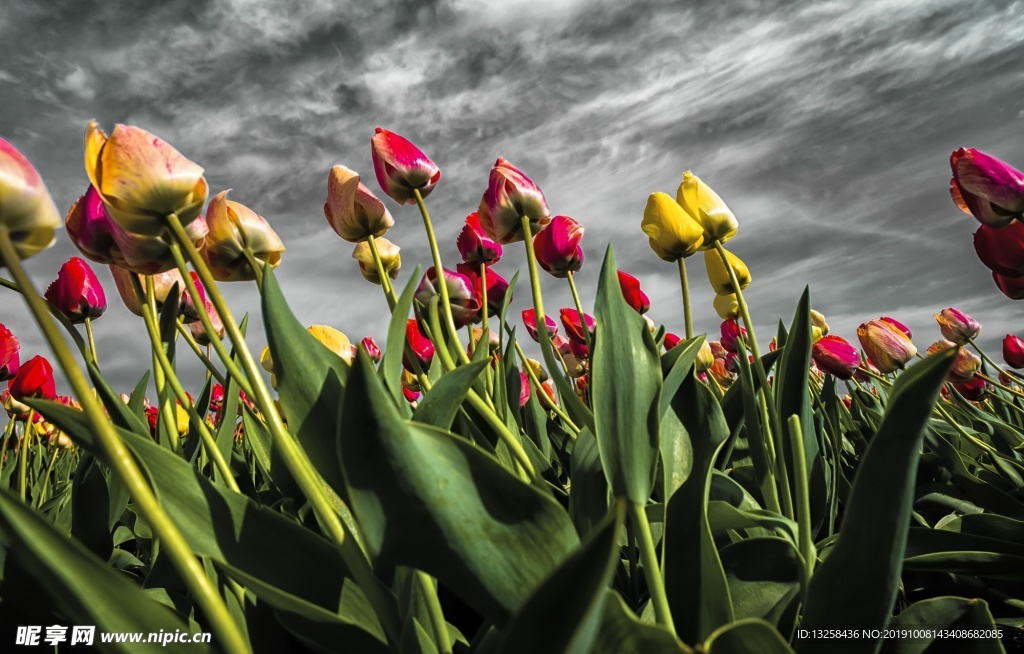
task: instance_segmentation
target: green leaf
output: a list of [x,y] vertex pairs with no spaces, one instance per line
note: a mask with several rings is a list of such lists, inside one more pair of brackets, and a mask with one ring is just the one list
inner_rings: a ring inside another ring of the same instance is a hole
[[583,428],[577,437],[570,459],[570,478],[572,482],[572,489],[569,498],[568,511],[578,532],[582,538],[591,532],[601,520],[608,514],[609,498],[607,479],[601,466],[596,439],[587,428]]
[[399,405],[406,404],[402,388],[401,380],[403,364],[402,360],[406,344],[406,337],[407,321],[418,281],[420,277],[420,267],[417,265],[393,309],[385,343],[385,350],[382,356],[380,367],[385,383],[395,401]]
[[603,467],[614,495],[643,506],[650,497],[654,481],[659,448],[660,398],[662,379],[660,361],[655,344],[644,320],[624,299],[616,271],[613,250],[609,245],[602,270],[595,305],[596,330],[591,366],[591,387],[594,410],[595,433]]
[[615,591],[607,590],[608,597],[604,604],[604,611],[598,637],[591,654],[692,654],[693,650],[677,641],[670,632],[658,625],[643,623],[634,616],[626,605],[624,600]]
[[664,481],[664,497],[670,497],[682,484],[691,472],[693,464],[693,452],[689,437],[681,422],[671,408],[671,403],[681,385],[687,377],[692,375],[696,358],[705,339],[704,335],[698,335],[669,351],[662,359],[663,370],[671,361],[671,366],[665,378],[659,403],[659,414],[661,418],[659,443]]
[[955,651],[961,654],[1005,654],[999,638],[970,638],[962,639],[928,638],[927,634],[940,630],[983,630],[995,631],[997,627],[985,600],[945,596],[931,598],[916,602],[905,609],[892,621],[891,628],[909,630],[925,637],[921,638],[910,637],[886,639],[881,650],[882,654],[917,654],[921,653]]
[[[130,411],[142,421],[144,420],[144,410],[145,394],[151,371],[147,369],[140,380],[136,385],[130,395],[128,406]],[[147,426],[146,424],[148,434],[148,423]]]
[[793,651],[774,627],[768,622],[757,619],[743,619],[722,627],[709,637],[703,648],[709,654],[791,654]]
[[108,487],[98,463],[92,456],[84,453],[73,476],[71,500],[72,508],[71,535],[80,542],[101,560],[105,561],[110,557],[113,547],[108,517],[110,507]]
[[795,607],[793,601],[799,593],[803,574],[803,563],[792,541],[786,539],[770,537],[760,537],[741,540],[727,545],[719,551],[729,585],[732,603],[736,619],[759,618],[778,626],[788,612],[791,623]]
[[340,434],[338,446],[353,511],[363,529],[363,535],[377,570],[384,574],[398,564],[430,573],[495,623],[502,624],[579,542],[568,515],[550,496],[514,477],[496,460],[472,444],[440,430],[402,419],[373,370],[370,360],[360,350],[351,374],[342,413],[345,427]]
[[[951,349],[928,358],[905,371],[894,384],[883,421],[860,462],[837,542],[811,580],[801,628],[883,629],[887,623],[898,588],[909,526],[920,450],[926,425],[956,351]],[[867,643],[863,640],[829,642],[832,653],[877,652],[882,641]],[[801,639],[797,648],[799,652],[813,652],[821,644]]]
[[447,373],[423,396],[414,413],[413,420],[446,430],[450,428],[459,407],[474,383],[489,363],[489,359],[481,359],[459,367]]
[[614,564],[619,560],[618,536],[624,526],[626,504],[620,500],[612,512],[591,536],[586,543],[564,562],[538,587],[512,619],[505,631],[503,646],[499,651],[514,654],[523,652],[560,654],[564,652],[585,654],[590,651],[598,632],[607,588],[611,578]]
[[[148,424],[143,418],[141,413],[133,410],[121,400],[119,395],[109,386],[96,367],[90,362],[86,362],[89,373],[101,402],[115,425],[132,431],[140,435],[149,436],[150,432]],[[144,395],[143,393],[139,395],[138,403],[141,408]],[[143,382],[148,379],[148,370],[147,375],[143,377]]]
[[[61,535],[4,489],[0,489],[0,531],[20,566],[48,595],[55,610],[72,624],[96,626],[101,632],[126,632],[189,631],[188,626],[167,608],[151,599],[126,577],[110,568],[75,541]],[[131,648],[110,648],[114,650],[140,652],[162,652],[167,650],[155,643],[135,645]],[[194,644],[189,649],[198,652],[211,652],[206,644]]]

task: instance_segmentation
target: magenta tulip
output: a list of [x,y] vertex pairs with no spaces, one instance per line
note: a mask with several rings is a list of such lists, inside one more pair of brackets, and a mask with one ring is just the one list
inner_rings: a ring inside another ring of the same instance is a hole
[[538,264],[547,272],[557,278],[566,278],[569,274],[580,270],[584,260],[584,254],[580,244],[584,231],[583,225],[568,216],[560,215],[554,217],[546,228],[536,235],[533,242]]
[[464,263],[480,265],[481,264],[492,265],[500,259],[503,253],[503,248],[499,243],[487,236],[480,224],[478,212],[473,212],[467,216],[465,224],[457,239],[456,244]]
[[953,174],[950,193],[958,207],[985,225],[996,228],[1001,228],[1024,216],[1024,174],[1002,161],[984,152],[971,148],[961,148],[951,153],[950,162]]
[[528,218],[533,234],[542,229],[551,221],[549,210],[543,194],[536,184],[514,165],[502,158],[498,158],[490,173],[488,187],[482,199],[478,214],[481,226],[488,236],[502,244],[524,240],[521,221],[523,217]]
[[440,169],[413,143],[399,135],[384,129],[377,127],[371,141],[371,149],[374,169],[379,185],[389,197],[401,204],[412,204],[416,202],[415,191],[419,190],[420,196],[424,198],[429,195],[441,177]]
[[5,325],[0,324],[0,381],[6,381],[12,378],[17,374],[20,364],[20,350],[19,341]]

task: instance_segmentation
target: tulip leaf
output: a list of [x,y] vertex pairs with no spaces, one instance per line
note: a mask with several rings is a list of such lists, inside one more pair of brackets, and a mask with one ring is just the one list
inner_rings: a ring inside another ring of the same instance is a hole
[[334,436],[341,428],[339,409],[348,371],[345,362],[306,331],[292,313],[270,267],[266,265],[262,291],[262,308],[266,332],[278,383],[278,392],[290,433],[296,438],[326,482],[339,493],[343,493],[344,482],[332,442]]
[[[148,427],[145,423],[144,407],[146,390],[150,376],[150,371],[146,370],[140,380],[136,385],[130,395],[128,406],[129,410],[140,420],[140,425],[146,425],[145,433],[148,433]],[[92,376],[92,370],[90,367],[90,376]]]
[[608,246],[595,303],[595,318],[597,322],[591,365],[591,388],[594,411],[595,434],[603,467],[613,494],[641,506],[647,503],[653,487],[659,448],[660,399],[662,376],[659,357],[647,324],[625,300],[617,274],[612,246]]
[[712,634],[704,645],[704,651],[708,654],[792,654],[793,651],[775,628],[768,622],[754,618],[748,618],[735,621],[720,628]]
[[693,453],[688,434],[671,407],[672,400],[687,376],[692,376],[696,358],[705,339],[704,335],[699,335],[672,349],[662,359],[662,369],[672,363],[663,383],[659,408],[660,420],[660,440],[659,444],[664,482],[664,496],[669,497],[677,490],[691,473],[693,462]]
[[[120,399],[119,395],[113,391],[94,364],[87,361],[87,367],[97,393],[112,422],[118,426],[144,436],[149,436],[150,430],[141,413],[134,411]],[[144,395],[137,400],[141,408]],[[142,380],[148,380],[148,373]]]
[[[956,351],[949,349],[908,368],[894,384],[884,418],[861,460],[843,519],[838,539],[825,560],[816,570],[809,586],[801,628],[821,628],[882,629],[887,624],[899,584],[911,514],[916,476],[925,427]],[[862,639],[855,641],[831,641],[827,644],[831,652],[877,652],[882,641],[867,643]],[[820,651],[821,642],[804,638],[797,643],[798,652]]]
[[106,561],[110,557],[113,547],[108,517],[110,510],[110,501],[107,483],[96,459],[85,453],[81,458],[73,477],[71,499],[72,510],[71,519],[71,535],[100,559]]
[[581,547],[558,567],[530,596],[508,624],[500,651],[514,654],[526,652],[559,654],[565,652],[589,653],[598,633],[604,603],[608,597],[605,591],[611,579],[614,565],[619,559],[618,537],[624,526],[625,504],[620,500],[614,509]]
[[608,513],[609,503],[608,482],[601,465],[596,438],[584,427],[578,435],[570,457],[570,478],[572,482],[572,490],[569,496],[569,513],[580,536],[585,538]]
[[445,374],[421,399],[414,413],[413,419],[419,422],[448,430],[466,394],[490,361],[484,358],[459,367]]
[[659,625],[649,624],[640,621],[631,612],[620,595],[614,591],[608,589],[598,638],[590,654],[693,654],[693,650],[682,644],[668,631]]
[[955,651],[964,654],[1001,654],[1005,652],[998,638],[967,638],[959,639],[927,637],[939,630],[971,630],[996,632],[997,627],[986,602],[980,599],[970,599],[959,597],[941,596],[918,601],[901,611],[892,622],[891,628],[916,632],[919,637],[885,639],[881,650],[882,654],[916,654],[920,652]]
[[754,537],[728,544],[719,551],[729,585],[733,608],[737,619],[750,618],[761,618],[777,626],[788,617],[785,631],[792,627],[796,607],[793,601],[799,593],[803,576],[803,563],[792,540],[773,537]]
[[406,405],[401,381],[403,365],[403,355],[407,346],[406,339],[407,321],[418,281],[420,268],[417,266],[392,310],[392,316],[390,320],[380,367],[386,385],[390,391],[397,405]]
[[[94,625],[101,632],[126,632],[189,631],[188,626],[172,611],[155,601],[122,574],[112,569],[73,539],[68,539],[24,505],[6,489],[0,488],[0,527],[6,546],[8,567],[15,562],[49,598],[55,613],[76,625]],[[151,646],[141,645],[132,651],[164,651],[158,643]],[[210,648],[204,644],[193,644],[196,652],[211,652]]]
[[435,577],[500,626],[579,543],[568,514],[549,495],[519,480],[488,454],[472,444],[446,432],[401,418],[364,353],[360,351],[353,367],[342,411],[345,428],[339,433],[338,450],[344,469],[350,504],[377,570],[386,576],[397,564],[419,569]]

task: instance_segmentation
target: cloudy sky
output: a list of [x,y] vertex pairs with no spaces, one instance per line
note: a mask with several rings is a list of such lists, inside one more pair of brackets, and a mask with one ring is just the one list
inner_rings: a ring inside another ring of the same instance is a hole
[[[356,2],[272,0],[45,2],[13,0],[0,15],[0,133],[36,163],[62,212],[86,189],[82,139],[87,120],[138,125],[160,136],[205,168],[212,194],[224,190],[268,219],[288,247],[277,275],[302,323],[334,325],[354,339],[386,330],[387,308],[379,288],[363,281],[351,256],[352,245],[335,236],[323,217],[327,172],[336,163],[355,169],[390,208],[397,224],[387,237],[402,246],[402,282],[429,257],[417,210],[385,199],[373,176],[369,142],[376,125],[400,133],[416,143],[441,167],[443,178],[429,200],[447,266],[456,263],[455,235],[478,202],[495,158],[503,155],[540,184],[554,213],[570,215],[586,226],[581,292],[590,305],[604,249],[613,242],[622,268],[639,277],[653,304],[650,316],[681,333],[683,316],[675,267],[654,257],[639,227],[647,197],[653,191],[674,192],[684,170],[691,169],[722,196],[740,220],[740,234],[729,244],[753,272],[748,296],[762,342],[770,338],[779,317],[789,322],[803,285],[811,284],[813,306],[825,314],[834,332],[855,342],[857,324],[884,314],[908,323],[921,350],[939,336],[931,314],[954,305],[982,321],[984,341],[994,355],[1005,332],[1024,333],[1021,306],[1000,294],[971,247],[976,221],[956,210],[948,198],[949,152],[970,145],[1024,167],[1024,25],[1021,2],[948,0],[656,2],[397,0]],[[122,388],[134,383],[148,360],[141,322],[122,307],[108,271],[97,267],[112,306],[96,326],[101,361]],[[1,289],[0,318],[23,342],[23,359],[45,350],[18,296]],[[719,322],[700,256],[689,260],[697,330],[717,336]],[[54,247],[26,263],[41,288],[76,250],[62,231]],[[228,294],[238,314],[259,312],[253,284],[231,284]],[[546,279],[548,310],[572,304],[563,281]],[[496,269],[507,277],[526,266],[521,246],[511,248]],[[190,389],[199,382],[198,367],[182,355]],[[253,346],[263,347],[262,324],[251,329]],[[525,309],[530,298],[523,284],[514,306]]]

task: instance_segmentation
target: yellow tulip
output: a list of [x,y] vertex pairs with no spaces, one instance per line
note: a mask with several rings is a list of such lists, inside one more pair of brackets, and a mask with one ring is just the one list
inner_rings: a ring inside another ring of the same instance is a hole
[[54,232],[62,223],[53,201],[38,172],[23,154],[4,139],[0,138],[0,223],[8,228],[11,240],[20,257],[27,258],[47,248],[54,243]]
[[715,239],[724,244],[736,235],[738,228],[738,221],[719,196],[690,171],[686,171],[677,192],[676,201],[690,216],[703,227],[703,245],[701,249],[707,250],[713,248]]
[[328,326],[322,325],[313,325],[306,330],[322,344],[341,358],[347,363],[351,365],[353,358],[353,354],[352,343],[346,335],[338,330]]
[[713,305],[717,313],[724,320],[739,318],[739,303],[734,293],[716,295]]
[[148,132],[137,127],[117,124],[109,137],[91,120],[85,133],[85,168],[93,187],[98,191],[111,218],[127,232],[148,236],[158,236],[164,232],[168,215],[174,212],[184,226],[199,216],[208,194],[203,168],[188,159],[167,143]]
[[[726,295],[735,293],[728,270],[717,250],[705,250],[704,256],[708,277],[713,288],[718,295]],[[751,283],[751,276],[745,264],[733,253],[724,250],[729,266],[730,264],[740,285],[740,290],[744,289]]]
[[255,275],[244,253],[248,251],[257,259],[274,268],[278,266],[285,248],[282,242],[266,220],[244,205],[227,199],[227,191],[223,191],[211,200],[206,218],[209,229],[203,254],[216,281],[247,281],[255,279]]
[[644,212],[641,228],[649,236],[651,249],[663,260],[672,262],[690,256],[698,250],[703,243],[703,228],[676,202],[667,194],[658,192],[650,195]]
[[[400,247],[385,238],[379,237],[375,240],[382,263],[388,276],[393,279],[397,278],[401,266]],[[380,285],[381,281],[368,241],[362,241],[357,244],[353,252],[353,258],[357,260],[361,274],[369,282]]]

